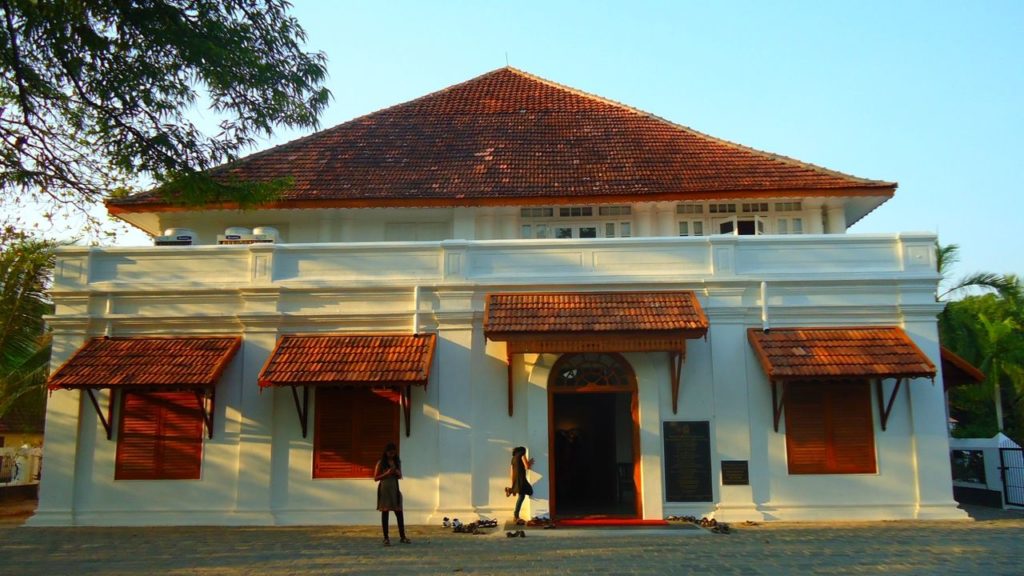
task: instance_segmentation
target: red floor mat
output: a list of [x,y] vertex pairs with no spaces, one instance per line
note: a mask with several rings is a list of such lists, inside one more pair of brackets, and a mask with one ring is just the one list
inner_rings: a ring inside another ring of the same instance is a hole
[[571,527],[574,526],[582,527],[593,526],[668,526],[668,521],[658,519],[616,518],[606,517],[597,517],[593,518],[583,518],[557,519],[555,523],[559,526]]

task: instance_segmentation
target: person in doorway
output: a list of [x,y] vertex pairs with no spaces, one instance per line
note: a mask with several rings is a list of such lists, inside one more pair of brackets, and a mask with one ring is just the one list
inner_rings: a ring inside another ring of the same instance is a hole
[[521,507],[524,501],[527,496],[532,496],[533,490],[532,486],[527,479],[527,470],[532,468],[534,462],[534,458],[528,458],[526,454],[526,448],[522,446],[518,446],[513,449],[510,470],[511,487],[506,488],[506,495],[517,495],[517,499],[514,511],[514,522],[518,525],[522,525],[526,523],[520,516]]
[[384,542],[384,546],[390,546],[389,531],[389,512],[395,513],[401,543],[408,544],[412,542],[406,537],[402,501],[402,495],[399,488],[399,480],[402,476],[401,465],[397,447],[394,443],[387,443],[380,461],[376,465],[373,478],[378,482],[377,501],[377,510],[381,512],[381,520]]

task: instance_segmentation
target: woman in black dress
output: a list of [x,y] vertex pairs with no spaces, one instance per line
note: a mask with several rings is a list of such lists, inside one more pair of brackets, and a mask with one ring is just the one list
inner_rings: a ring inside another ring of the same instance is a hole
[[377,510],[381,512],[381,521],[385,547],[390,545],[388,512],[393,511],[396,517],[401,543],[407,544],[411,543],[405,533],[402,497],[399,487],[399,480],[402,476],[400,459],[398,455],[397,446],[393,443],[388,443],[385,448],[382,457],[375,467],[374,478],[378,483],[377,504]]
[[520,513],[522,505],[526,497],[533,495],[533,490],[532,486],[527,479],[526,471],[531,468],[534,462],[534,458],[527,458],[526,453],[526,448],[522,446],[514,447],[510,467],[511,487],[506,490],[507,494],[515,494],[518,496],[514,511],[514,520],[517,525],[522,525],[526,522],[520,518]]

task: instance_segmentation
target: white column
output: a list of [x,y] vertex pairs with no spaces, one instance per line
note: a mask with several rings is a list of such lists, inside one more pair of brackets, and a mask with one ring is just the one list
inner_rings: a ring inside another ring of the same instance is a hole
[[963,519],[967,517],[966,513],[957,507],[957,502],[953,500],[948,431],[941,370],[940,352],[935,315],[941,310],[941,306],[921,306],[911,312],[905,309],[904,329],[917,346],[928,356],[939,371],[934,382],[927,379],[912,379],[904,383],[908,390],[911,435],[909,455],[912,459],[916,478],[918,499],[916,516],[920,519]]
[[477,239],[476,234],[476,224],[475,217],[476,213],[475,209],[466,207],[461,207],[453,209],[453,239],[472,240]]
[[648,202],[643,204],[637,204],[633,206],[634,221],[636,225],[636,229],[634,232],[634,237],[649,237],[654,235],[654,228],[652,225],[652,213],[653,205]]
[[830,234],[841,234],[846,232],[846,221],[845,210],[843,206],[828,206],[826,210],[827,220],[827,227],[826,232]]
[[[106,442],[105,433],[84,391],[57,390],[50,395],[47,402],[44,441],[46,470],[41,475],[37,511],[25,524],[29,526],[73,526],[79,502],[79,491],[90,484],[92,475],[84,469],[91,469],[95,442]],[[86,339],[85,324],[72,330],[55,330],[51,359],[51,371],[60,366],[82,346]],[[108,391],[97,391],[97,398],[104,409],[109,398]],[[78,437],[81,429],[83,438]]]
[[497,234],[496,238],[503,239],[514,239],[519,238],[519,210],[516,208],[509,208],[500,208],[496,210],[497,226]]
[[666,202],[659,202],[656,207],[656,217],[657,221],[656,236],[677,236],[677,222],[674,203]]
[[[754,501],[752,484],[724,486],[720,482],[720,464],[722,460],[746,460],[750,466],[751,456],[751,420],[745,357],[749,355],[745,330],[745,310],[737,306],[729,309],[708,310],[709,327],[708,338],[712,355],[713,392],[714,404],[712,420],[712,479],[713,491],[717,491],[717,508],[715,516],[719,520],[736,521],[760,518]],[[756,470],[750,469],[751,482],[755,481],[760,474]]]
[[804,230],[805,234],[820,234],[824,233],[824,226],[821,202],[803,201],[804,211],[802,215],[805,221]]
[[439,292],[439,312],[445,315],[438,325],[436,351],[436,357],[433,364],[438,388],[437,411],[440,426],[438,432],[438,488],[437,513],[464,520],[474,517],[473,488],[473,405],[474,399],[473,354],[472,292]]
[[495,214],[493,208],[480,208],[476,220],[476,229],[477,227],[476,239],[487,240],[495,238]]
[[275,326],[245,326],[243,334],[243,344],[234,361],[241,362],[240,378],[236,381],[226,379],[221,385],[228,394],[218,394],[218,401],[225,402],[226,413],[236,415],[225,423],[225,435],[237,434],[238,444],[235,491],[234,496],[234,513],[238,517],[231,524],[273,524],[271,493],[276,472],[272,467],[272,449],[274,414],[273,406],[274,393],[261,393],[257,381],[258,374],[276,344],[277,330]]

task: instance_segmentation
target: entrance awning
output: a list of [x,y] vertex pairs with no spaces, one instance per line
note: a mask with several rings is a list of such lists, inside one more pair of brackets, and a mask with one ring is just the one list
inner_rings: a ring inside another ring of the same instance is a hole
[[[773,328],[767,331],[755,328],[748,329],[748,339],[773,387],[774,423],[777,432],[784,400],[777,392],[778,383],[797,380],[831,381],[856,379],[861,380],[875,379],[883,430],[884,430],[895,398],[903,378],[936,377],[935,365],[910,339],[902,329],[897,327],[816,327],[812,328]],[[896,383],[886,403],[883,398],[882,379],[895,379]]]
[[[214,395],[216,384],[241,344],[240,337],[100,337],[91,339],[49,377],[49,390],[66,389],[86,390],[104,428],[108,439],[112,437],[110,418],[115,390],[149,392],[183,390],[195,391],[206,425],[208,434],[212,439],[212,418]],[[108,388],[112,390],[106,415],[101,409],[93,391],[98,388]]]
[[708,330],[708,322],[693,291],[672,291],[668,292],[570,292],[548,293],[500,293],[487,295],[484,323],[484,334],[489,340],[506,342],[508,361],[508,401],[509,415],[513,415],[511,358],[514,353],[634,352],[666,351],[670,353],[673,412],[677,411],[679,381],[687,339],[703,337]]
[[[291,387],[302,430],[303,438],[307,436],[309,386],[354,387],[387,387],[400,389],[408,437],[411,412],[410,385],[427,386],[437,337],[433,334],[414,335],[320,334],[316,335],[283,335],[258,376],[260,387],[283,386]],[[303,392],[301,402],[297,391],[300,386]]]

